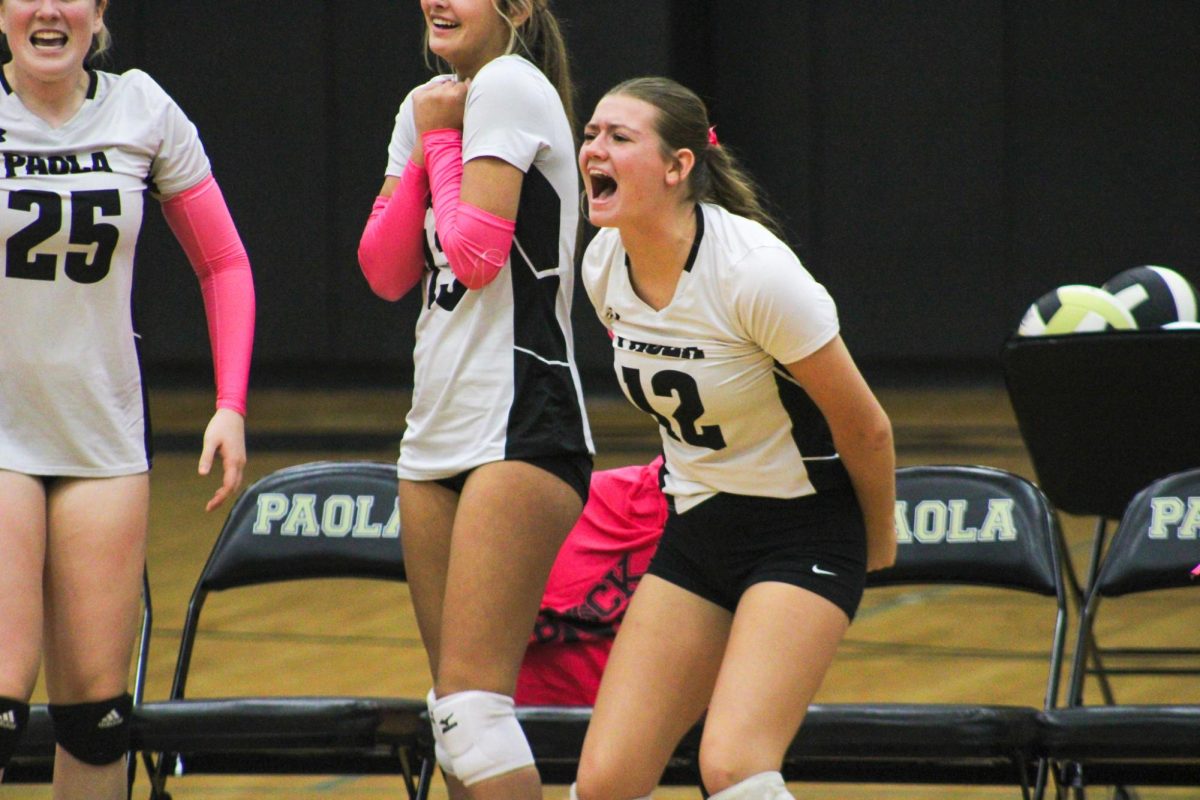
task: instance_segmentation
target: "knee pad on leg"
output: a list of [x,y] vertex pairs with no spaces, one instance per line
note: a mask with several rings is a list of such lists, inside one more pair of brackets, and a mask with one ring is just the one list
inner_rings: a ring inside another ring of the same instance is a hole
[[434,748],[436,761],[444,774],[451,777],[457,777],[453,770],[453,764],[441,740],[439,733],[439,726],[435,723],[434,708],[437,701],[434,689],[430,688],[426,698],[431,727],[434,733]]
[[125,756],[130,746],[130,719],[132,707],[132,697],[127,693],[104,701],[75,704],[49,704],[48,709],[53,722],[55,740],[70,754],[81,761],[96,766],[106,766]]
[[454,774],[466,786],[534,764],[532,753],[515,714],[513,698],[490,692],[472,690],[452,694],[436,700],[433,710],[434,734],[451,760]]
[[710,796],[710,800],[794,800],[793,796],[787,789],[780,772],[761,772]]
[[28,722],[29,707],[27,703],[10,698],[0,697],[0,771],[6,767],[16,749],[22,734]]

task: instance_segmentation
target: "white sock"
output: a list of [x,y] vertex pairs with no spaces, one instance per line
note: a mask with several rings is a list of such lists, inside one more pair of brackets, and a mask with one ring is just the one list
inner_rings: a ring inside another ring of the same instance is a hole
[[710,796],[709,800],[794,800],[794,797],[787,789],[780,772],[772,771],[759,773]]

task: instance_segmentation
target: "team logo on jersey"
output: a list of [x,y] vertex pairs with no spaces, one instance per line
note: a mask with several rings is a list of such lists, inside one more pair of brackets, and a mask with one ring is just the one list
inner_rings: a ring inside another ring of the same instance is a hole
[[88,153],[47,156],[4,151],[3,156],[5,177],[40,175],[69,175],[96,172],[113,172],[104,151]]
[[706,357],[702,349],[694,346],[680,347],[649,343],[632,340],[619,336],[615,336],[614,340],[618,348],[633,352],[639,352],[662,357],[686,360],[698,360]]

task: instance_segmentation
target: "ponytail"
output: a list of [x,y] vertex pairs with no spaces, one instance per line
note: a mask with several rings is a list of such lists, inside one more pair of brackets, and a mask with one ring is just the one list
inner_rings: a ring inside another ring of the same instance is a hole
[[726,146],[719,144],[708,144],[698,158],[699,174],[694,168],[693,192],[698,200],[719,205],[735,214],[757,221],[776,235],[782,235],[778,223],[760,198],[762,192],[756,183]]
[[609,91],[607,95],[626,95],[643,101],[657,108],[656,131],[662,141],[665,155],[669,155],[680,149],[690,149],[696,156],[695,165],[688,178],[690,200],[716,204],[733,213],[757,221],[779,236],[781,227],[760,199],[761,191],[727,146],[719,144],[711,132],[707,110],[702,100],[695,93],[673,80],[662,77],[641,77],[622,82]]
[[[573,132],[577,130],[577,120],[574,108],[575,90],[570,74],[569,58],[559,22],[549,5],[549,0],[492,0],[496,10],[510,24],[511,34],[508,52],[522,54],[540,69],[557,91]],[[529,11],[525,22],[519,27],[512,25],[511,17],[523,10]]]

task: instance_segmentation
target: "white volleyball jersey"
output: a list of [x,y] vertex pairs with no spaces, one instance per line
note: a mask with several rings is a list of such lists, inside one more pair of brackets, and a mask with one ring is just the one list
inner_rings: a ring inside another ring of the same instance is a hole
[[710,204],[697,205],[697,237],[670,304],[656,311],[634,293],[618,229],[602,229],[589,245],[583,263],[583,283],[602,321],[613,332],[614,364],[621,387],[632,403],[658,421],[666,460],[664,488],[680,513],[718,492],[791,499],[850,483],[834,447],[828,426],[817,407],[782,365],[803,359],[832,340],[839,332],[835,303],[783,242],[759,224]]
[[[541,71],[520,56],[504,56],[489,63],[475,76],[467,97],[463,133],[463,161],[485,156],[503,159],[525,172],[509,259],[497,278],[480,290],[469,290],[456,280],[436,237],[432,208],[426,212],[426,269],[422,285],[422,306],[416,329],[413,402],[400,448],[399,477],[422,481],[447,477],[491,461],[594,452],[575,361],[570,311],[574,285],[574,252],[578,222],[579,187],[572,134],[557,93]],[[388,175],[401,176],[416,139],[411,92],[400,107],[389,152]]]
[[209,174],[209,163],[193,125],[164,91],[144,72],[132,70],[121,75],[91,71],[87,97],[73,119],[55,129],[27,110],[0,73],[0,231],[4,244],[0,274],[0,469],[52,476],[100,477],[139,473],[149,469],[144,393],[131,312],[133,263],[146,191],[166,197],[194,186]]

